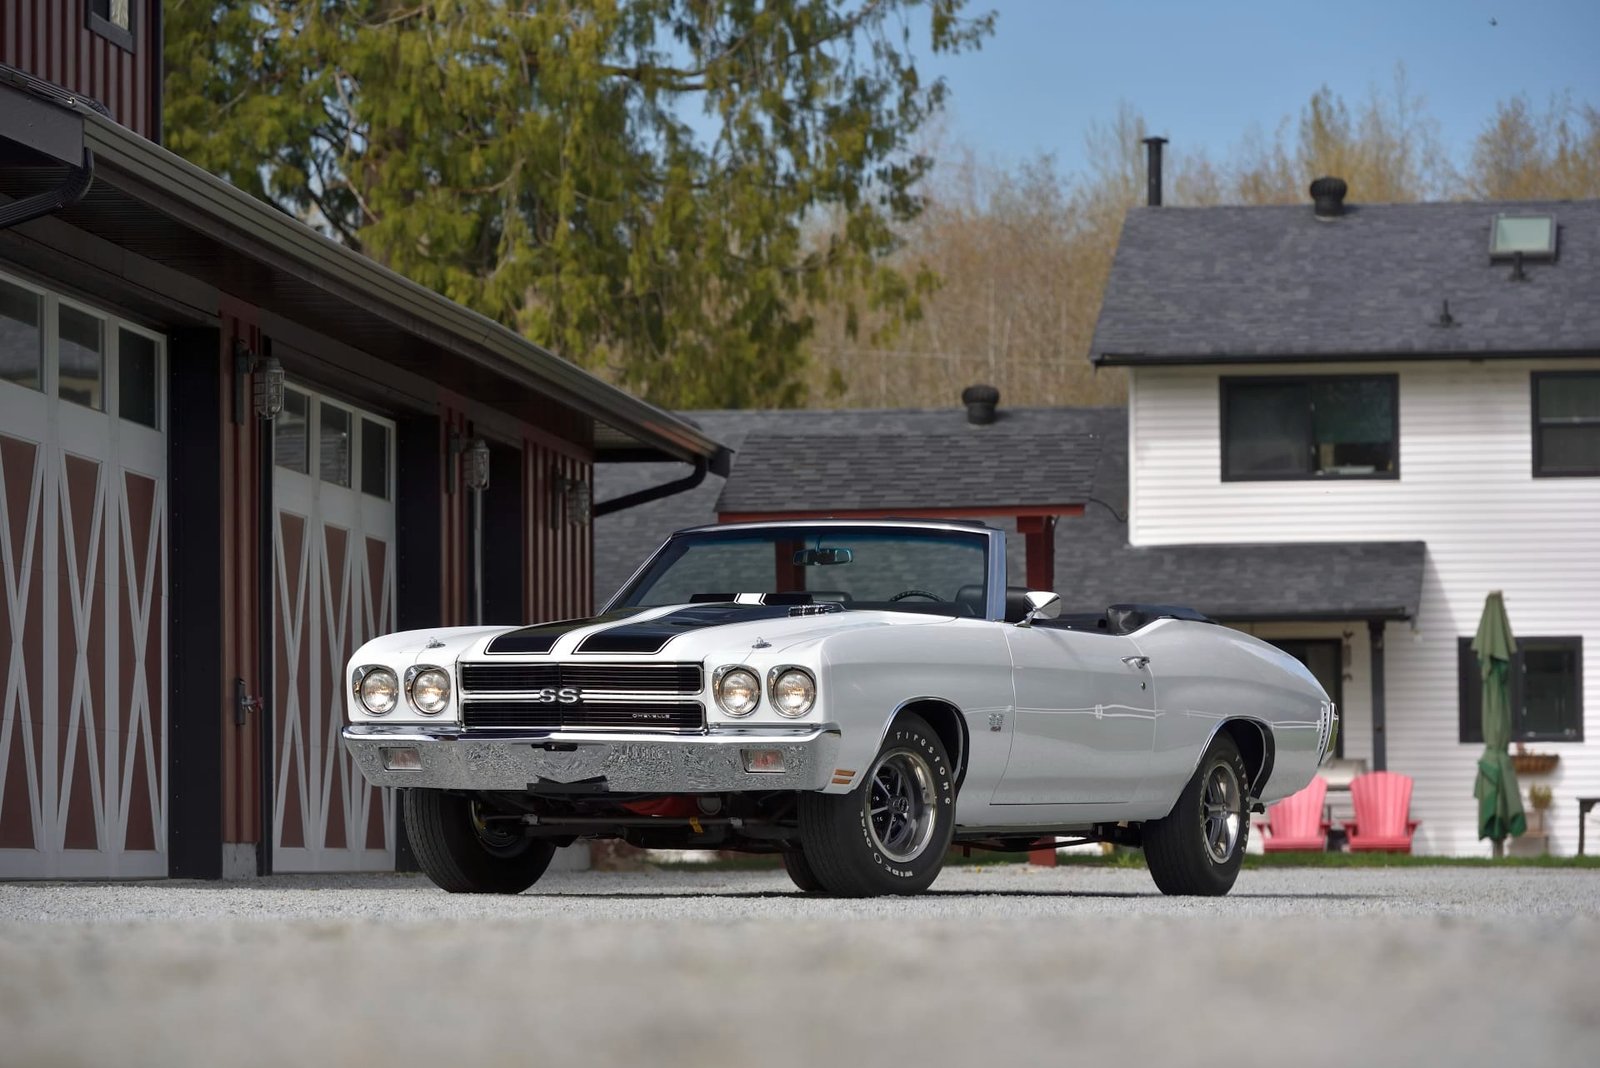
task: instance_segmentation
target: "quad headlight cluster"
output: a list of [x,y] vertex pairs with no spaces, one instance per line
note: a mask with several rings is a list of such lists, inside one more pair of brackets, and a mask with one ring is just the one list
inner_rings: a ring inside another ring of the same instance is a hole
[[[815,678],[809,670],[796,666],[773,668],[767,676],[766,695],[774,711],[786,718],[800,718],[808,714],[815,705],[817,693]],[[725,666],[714,673],[713,692],[718,706],[728,715],[741,718],[749,715],[759,707],[762,697],[762,683],[755,671],[745,666]]]
[[[433,666],[416,666],[406,670],[404,692],[411,706],[424,715],[438,715],[449,706],[451,691],[450,675],[442,668]],[[363,666],[354,673],[354,693],[361,706],[369,713],[376,716],[386,715],[397,707],[402,690],[399,678],[392,669],[382,666]]]

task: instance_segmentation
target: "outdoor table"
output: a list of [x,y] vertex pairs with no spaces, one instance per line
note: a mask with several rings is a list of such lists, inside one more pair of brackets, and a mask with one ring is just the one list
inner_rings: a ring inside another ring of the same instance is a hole
[[1579,797],[1578,801],[1580,813],[1579,826],[1579,836],[1577,854],[1581,857],[1585,852],[1585,824],[1588,813],[1600,801],[1600,797]]

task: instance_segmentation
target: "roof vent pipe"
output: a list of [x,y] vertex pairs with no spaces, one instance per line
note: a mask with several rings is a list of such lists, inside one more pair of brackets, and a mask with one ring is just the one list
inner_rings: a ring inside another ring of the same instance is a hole
[[965,388],[961,395],[961,401],[966,406],[968,423],[974,425],[991,425],[997,418],[996,408],[999,400],[999,392],[995,387],[979,384]]
[[1162,205],[1162,170],[1163,146],[1168,142],[1166,138],[1155,136],[1142,139],[1147,148],[1147,205],[1153,207]]
[[1344,200],[1349,187],[1343,179],[1336,177],[1320,177],[1310,184],[1309,190],[1314,202],[1314,213],[1317,220],[1328,221],[1344,214]]

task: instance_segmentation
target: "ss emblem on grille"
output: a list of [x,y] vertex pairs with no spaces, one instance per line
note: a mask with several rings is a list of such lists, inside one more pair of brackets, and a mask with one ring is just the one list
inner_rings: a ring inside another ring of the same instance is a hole
[[582,697],[582,691],[576,688],[568,687],[561,688],[544,688],[531,694],[532,699],[539,703],[556,703],[568,705],[578,703]]

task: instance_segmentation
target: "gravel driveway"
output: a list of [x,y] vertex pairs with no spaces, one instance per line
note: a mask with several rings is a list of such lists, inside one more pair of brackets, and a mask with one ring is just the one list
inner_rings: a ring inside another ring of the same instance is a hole
[[557,1065],[959,1065],[974,1068],[1040,1064],[1183,1065],[1576,1065],[1600,1063],[1600,871],[1439,868],[1245,871],[1232,897],[1202,901],[1158,897],[1143,870],[1008,867],[948,870],[926,897],[838,902],[800,897],[780,873],[558,874],[517,898],[449,897],[416,876],[280,877],[255,883],[0,884],[0,1065]]

